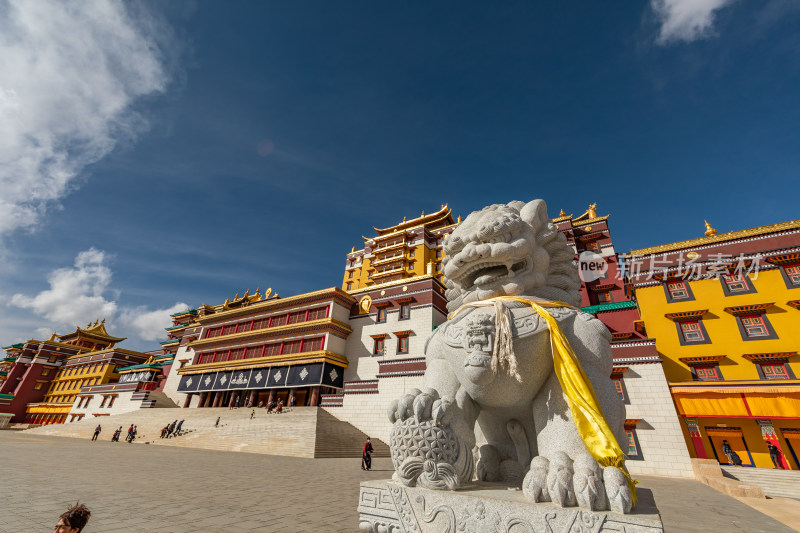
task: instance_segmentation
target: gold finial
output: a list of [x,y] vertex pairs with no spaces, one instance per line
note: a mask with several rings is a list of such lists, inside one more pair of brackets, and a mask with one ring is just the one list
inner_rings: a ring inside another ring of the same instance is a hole
[[264,295],[265,299],[270,297],[270,296],[272,292],[272,288],[268,288]]
[[53,332],[48,340],[49,341],[55,341],[56,336],[56,332]]
[[351,253],[355,253],[356,249],[355,246],[352,246]]
[[457,218],[457,223],[461,223],[462,222],[462,218],[460,214]]
[[713,228],[707,220],[704,220],[706,229],[705,234],[707,236],[711,236],[716,235],[717,231],[717,230]]
[[100,323],[103,324],[105,323],[105,318],[103,318]]
[[596,210],[597,203],[594,203],[589,205],[588,212],[589,218],[597,218],[598,216]]
[[87,324],[87,328],[90,328],[92,325],[91,321]]
[[423,210],[421,214],[421,217],[424,217],[425,215],[425,211]]
[[405,215],[403,218],[403,222],[406,222],[407,221]]
[[566,214],[564,210],[562,208],[560,211],[559,217],[563,217],[567,215]]
[[234,300],[240,299],[239,298],[239,293],[237,292],[234,298]]

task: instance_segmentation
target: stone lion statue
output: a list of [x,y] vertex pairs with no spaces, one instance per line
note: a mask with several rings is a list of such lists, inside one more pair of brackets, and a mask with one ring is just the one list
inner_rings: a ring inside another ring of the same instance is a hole
[[[390,443],[397,478],[409,486],[418,484],[431,489],[455,489],[475,479],[521,485],[524,495],[535,502],[551,501],[563,507],[578,506],[592,510],[630,512],[635,494],[623,465],[601,465],[592,455],[577,428],[571,405],[556,374],[548,321],[525,301],[548,302],[547,312],[554,318],[591,384],[615,444],[627,441],[624,430],[625,411],[610,379],[612,364],[609,330],[600,321],[580,311],[580,282],[574,262],[575,252],[550,221],[544,200],[488,206],[469,215],[445,242],[444,270],[450,318],[435,330],[425,346],[427,366],[422,391],[415,389],[391,404],[388,415],[394,425]],[[481,303],[491,298],[500,300],[486,306]]]

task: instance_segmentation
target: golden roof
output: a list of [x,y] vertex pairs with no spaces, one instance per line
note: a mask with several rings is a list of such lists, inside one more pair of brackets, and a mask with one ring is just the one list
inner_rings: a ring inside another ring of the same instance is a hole
[[66,339],[72,339],[83,336],[98,339],[112,343],[117,343],[127,339],[125,338],[119,338],[111,336],[107,331],[104,324],[106,319],[99,322],[97,321],[93,324],[90,323],[85,329],[77,326],[75,332],[58,336],[63,341]]
[[731,241],[744,238],[800,228],[800,219],[747,229],[715,234],[693,239],[639,249],[630,251],[628,255],[635,256],[640,256],[673,251],[705,245]]
[[405,220],[399,224],[385,229],[373,228],[378,235],[381,236],[422,225],[430,224],[442,221],[447,220],[449,225],[454,223],[452,216],[451,211],[445,203],[438,212],[427,215],[423,211],[421,216],[408,221]]

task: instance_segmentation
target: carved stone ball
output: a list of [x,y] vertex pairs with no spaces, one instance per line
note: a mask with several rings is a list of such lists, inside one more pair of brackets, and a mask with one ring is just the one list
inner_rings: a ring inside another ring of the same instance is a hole
[[455,435],[447,428],[435,425],[431,420],[419,422],[413,417],[403,421],[397,421],[394,425],[390,438],[391,457],[396,470],[407,457],[414,457],[439,463],[454,464],[458,458],[459,448]]

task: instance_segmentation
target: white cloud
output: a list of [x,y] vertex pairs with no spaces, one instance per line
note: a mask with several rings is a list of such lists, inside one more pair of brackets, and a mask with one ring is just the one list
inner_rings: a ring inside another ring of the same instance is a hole
[[48,277],[49,288],[33,296],[15,294],[10,301],[10,305],[31,310],[37,315],[49,321],[48,327],[38,327],[35,331],[39,338],[47,338],[53,330],[63,334],[73,331],[76,326],[84,327],[88,323],[104,317],[109,331],[112,335],[147,341],[154,341],[167,338],[164,329],[172,324],[170,315],[188,308],[185,303],[177,303],[169,308],[150,310],[146,306],[131,307],[119,306],[115,300],[109,298],[107,294],[115,292],[109,288],[112,280],[112,272],[107,263],[109,258],[105,252],[92,248],[77,254],[73,267],[54,270]]
[[83,0],[76,2],[49,0],[0,0],[0,191],[0,236],[19,228],[34,228],[47,208],[54,205],[76,186],[75,179],[86,166],[107,155],[121,138],[131,138],[146,125],[146,121],[131,110],[131,105],[141,96],[164,91],[168,76],[159,49],[156,22],[144,12],[134,13],[131,4],[106,0]]
[[147,307],[140,307],[123,310],[118,321],[120,327],[125,335],[135,335],[144,340],[149,341],[154,341],[166,339],[164,328],[171,326],[172,322],[170,315],[187,309],[189,307],[184,303],[177,303],[171,307],[152,311],[147,311]]
[[720,9],[732,3],[733,0],[651,0],[651,6],[661,22],[660,32],[657,40],[661,45],[676,41],[691,41],[707,37],[712,35],[715,13]]
[[16,293],[11,299],[11,304],[18,307],[31,309],[35,313],[58,325],[74,327],[101,318],[112,318],[117,312],[117,302],[107,300],[104,296],[112,277],[111,269],[105,264],[107,257],[105,253],[94,248],[78,253],[72,268],[57,269],[48,276],[49,288],[32,297]]

